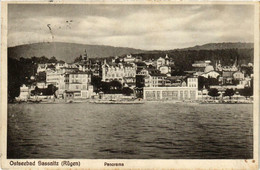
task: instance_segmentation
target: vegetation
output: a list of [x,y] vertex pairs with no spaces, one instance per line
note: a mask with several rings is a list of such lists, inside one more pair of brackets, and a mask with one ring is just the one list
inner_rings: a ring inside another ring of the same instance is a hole
[[231,99],[231,98],[235,93],[236,92],[232,89],[226,89],[224,93],[224,96],[229,96],[230,101]]
[[242,89],[239,91],[240,95],[247,97],[245,98],[247,99],[251,96],[253,96],[253,88],[251,87],[244,87],[246,88]]
[[8,101],[10,102],[14,100],[14,98],[19,96],[20,92],[20,87],[24,84],[28,86],[34,84],[36,80],[38,81],[45,80],[44,76],[46,76],[45,73],[41,73],[35,77],[37,78],[35,79],[31,79],[35,74],[37,71],[38,64],[45,63],[62,62],[64,61],[59,61],[54,57],[53,57],[49,59],[44,56],[43,56],[39,58],[38,57],[24,58],[20,58],[19,60],[8,57]]
[[31,94],[34,95],[55,95],[56,97],[55,93],[57,89],[58,91],[58,88],[51,84],[46,88],[42,88],[44,89],[39,88],[36,86],[34,90],[31,91]]
[[199,76],[198,79],[198,90],[200,90],[205,87],[206,89],[210,89],[208,88],[212,85],[217,85],[219,84],[218,79],[210,77],[208,78],[202,77],[204,76]]
[[214,97],[214,99],[220,95],[218,89],[214,88],[210,89],[209,90],[208,95],[212,97]]

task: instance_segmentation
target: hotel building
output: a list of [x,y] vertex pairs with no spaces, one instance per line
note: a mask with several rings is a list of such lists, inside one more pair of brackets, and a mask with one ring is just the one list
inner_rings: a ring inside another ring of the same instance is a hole
[[198,97],[198,79],[196,78],[187,78],[187,86],[183,87],[144,87],[143,90],[143,98],[146,100],[196,100]]

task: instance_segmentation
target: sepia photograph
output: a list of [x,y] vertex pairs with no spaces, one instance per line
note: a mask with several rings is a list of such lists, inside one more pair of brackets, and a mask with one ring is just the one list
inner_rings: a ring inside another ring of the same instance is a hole
[[[122,4],[89,3],[85,4],[40,3],[7,3],[6,29],[7,93],[6,99],[7,107],[6,120],[6,160],[12,160],[7,165],[14,166],[32,166],[36,163],[32,159],[103,159],[108,160],[133,159],[152,160],[156,159],[171,160],[206,159],[251,160],[255,163],[254,149],[256,139],[254,121],[256,99],[254,95],[254,77],[259,76],[255,71],[259,63],[255,63],[256,51],[255,25],[256,7],[255,3],[237,4],[177,4]],[[104,166],[116,167],[125,166],[123,161],[103,161]],[[56,165],[55,161],[50,162],[38,161],[38,166]],[[67,164],[79,166],[75,161]]]

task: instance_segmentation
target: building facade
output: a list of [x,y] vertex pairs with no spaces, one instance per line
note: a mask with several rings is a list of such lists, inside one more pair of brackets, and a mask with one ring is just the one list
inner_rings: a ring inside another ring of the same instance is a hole
[[122,83],[127,83],[127,80],[131,81],[131,83],[136,83],[131,80],[136,77],[136,72],[137,68],[136,64],[133,63],[125,64],[122,63],[110,65],[106,63],[106,60],[102,66],[102,81],[109,82],[115,80],[116,80]]
[[187,86],[185,87],[144,87],[143,92],[143,98],[146,100],[197,100],[198,96],[198,79],[196,78],[188,78],[187,81]]
[[94,86],[90,85],[91,80],[91,76],[90,73],[86,72],[76,72],[72,73],[66,74],[65,79],[65,89],[63,89],[64,92],[66,97],[72,97],[73,95],[73,98],[89,98],[92,96],[93,92],[93,87]]

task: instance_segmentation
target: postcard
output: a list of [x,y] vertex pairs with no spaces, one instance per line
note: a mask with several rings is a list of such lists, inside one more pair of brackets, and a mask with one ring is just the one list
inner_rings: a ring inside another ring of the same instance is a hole
[[6,1],[1,3],[1,48],[1,169],[69,169],[241,169],[258,169],[259,79],[259,2],[207,2],[143,1],[41,2],[18,2]]

